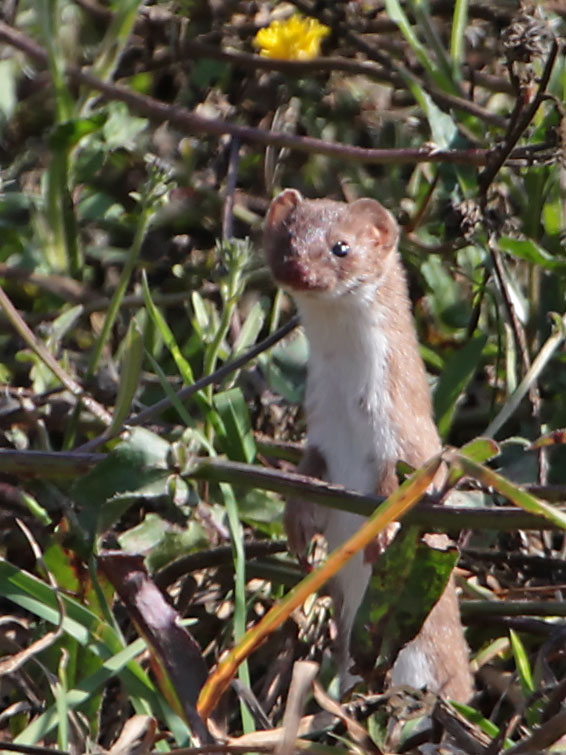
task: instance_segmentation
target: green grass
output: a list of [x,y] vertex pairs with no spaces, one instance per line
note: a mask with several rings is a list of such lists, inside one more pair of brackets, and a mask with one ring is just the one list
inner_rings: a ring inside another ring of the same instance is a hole
[[[473,530],[460,578],[473,653],[498,676],[509,672],[512,694],[503,693],[490,676],[480,677],[481,701],[459,711],[491,741],[553,746],[547,723],[562,710],[551,691],[566,669],[542,641],[556,626],[545,612],[532,632],[514,616],[517,604],[549,602],[561,573],[563,513],[554,503],[566,501],[564,306],[566,298],[564,168],[559,157],[566,62],[560,51],[534,114],[527,118],[550,53],[544,26],[563,36],[565,18],[541,2],[533,18],[522,17],[517,2],[488,8],[460,0],[450,9],[420,0],[363,6],[296,3],[333,29],[318,61],[283,63],[251,55],[256,22],[266,20],[276,4],[223,4],[120,1],[105,5],[58,0],[21,0],[0,24],[4,58],[0,63],[0,453],[0,494],[7,513],[0,529],[0,592],[6,637],[0,742],[82,752],[110,747],[134,713],[156,719],[149,749],[167,751],[208,741],[195,707],[205,668],[211,670],[273,606],[283,607],[287,589],[302,578],[294,560],[280,554],[253,558],[254,549],[282,538],[282,494],[302,493],[321,502],[367,512],[373,501],[305,486],[285,473],[305,430],[299,401],[304,392],[307,354],[305,339],[294,335],[231,370],[215,374],[289,321],[294,304],[273,286],[262,258],[260,230],[271,190],[293,185],[308,197],[376,197],[394,213],[403,228],[401,245],[441,435],[463,453],[448,453],[451,483],[475,478],[460,494],[466,510],[443,513],[450,531]],[[329,621],[324,597],[305,616],[289,620],[238,668],[239,682],[254,692],[268,720],[257,715],[253,699],[228,691],[223,708],[228,737],[282,725],[292,656],[320,661],[322,680],[331,678]],[[362,726],[390,753],[402,748],[402,728],[389,726],[386,708],[357,710]],[[193,565],[168,590],[168,603],[143,597],[157,571],[181,559]],[[523,508],[553,534],[516,536],[509,511],[485,508],[504,501]],[[394,590],[418,610],[434,600],[409,573]],[[333,728],[346,747],[375,751],[352,729]],[[429,556],[404,543],[417,572]],[[309,746],[318,753],[335,742],[318,733]],[[494,173],[500,151],[517,142],[508,160]],[[140,560],[122,572],[118,552]],[[178,392],[212,376],[188,397]],[[483,601],[490,603],[505,619],[490,618]],[[110,552],[111,570],[100,568]],[[321,709],[310,699],[307,713]]]

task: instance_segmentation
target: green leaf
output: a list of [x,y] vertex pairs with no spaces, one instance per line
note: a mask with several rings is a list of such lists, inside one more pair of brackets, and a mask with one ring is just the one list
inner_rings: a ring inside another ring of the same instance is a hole
[[554,270],[566,267],[566,260],[553,258],[553,256],[534,241],[530,239],[521,240],[508,237],[502,237],[498,242],[500,249],[516,257],[540,266],[549,270]]
[[70,330],[75,326],[84,311],[83,305],[77,305],[65,311],[56,318],[51,325],[49,334],[48,343],[49,347],[53,350],[57,347]]
[[219,438],[222,449],[230,459],[250,463],[255,460],[256,450],[249,413],[241,388],[234,388],[214,396],[213,401],[224,427],[224,435]]
[[468,14],[468,0],[456,0],[454,7],[452,26],[450,52],[455,69],[459,70],[460,64],[464,57],[465,39],[465,34],[467,26]]
[[66,121],[55,126],[48,141],[52,149],[67,149],[75,146],[83,137],[98,131],[103,127],[106,120],[106,114],[98,114],[89,118],[75,119]]
[[167,496],[167,481],[170,474],[167,463],[170,445],[155,434],[141,428],[134,428],[127,439],[119,444],[110,454],[91,471],[73,485],[70,492],[72,497],[82,508],[78,518],[92,542],[97,534],[104,531],[116,521],[136,498]]
[[114,433],[120,428],[131,411],[131,407],[138,385],[144,353],[145,312],[141,309],[131,321],[125,339],[124,348],[121,358],[121,367],[119,388],[109,433]]
[[438,148],[446,149],[452,146],[458,135],[458,129],[452,117],[440,109],[434,102],[428,93],[422,88],[415,84],[411,84],[410,89],[426,116],[430,127],[433,141]]
[[441,437],[446,438],[450,429],[459,397],[473,377],[481,359],[483,349],[487,342],[487,337],[483,335],[470,341],[447,362],[445,368],[438,381],[435,389],[433,399],[435,415]]
[[123,206],[111,195],[102,191],[92,191],[85,187],[77,207],[79,219],[85,221],[95,221],[99,223],[102,221],[123,221],[125,211]]
[[103,134],[107,148],[112,150],[122,148],[130,150],[134,149],[142,132],[146,129],[148,123],[147,119],[133,116],[126,105],[120,102],[113,102],[108,108],[109,113],[106,121],[103,127]]
[[430,293],[427,298],[430,303],[431,310],[441,323],[451,329],[465,328],[468,324],[471,310],[460,286],[446,268],[440,258],[436,255],[431,255],[421,264],[421,271],[430,289]]
[[0,114],[3,120],[9,120],[13,114],[17,104],[16,77],[16,72],[19,67],[15,59],[9,59],[0,60]]
[[512,628],[510,631],[510,640],[515,662],[524,696],[526,698],[535,691],[535,686],[531,667],[526,650],[519,636]]
[[194,314],[193,325],[203,340],[212,335],[214,331],[214,324],[213,319],[205,301],[198,291],[193,291],[191,294],[191,302]]
[[267,360],[266,370],[268,383],[274,392],[282,396],[291,403],[299,403],[304,399],[309,349],[308,341],[303,331],[298,331],[291,340],[273,348],[269,356],[265,358]]
[[[361,607],[356,618],[352,646],[353,655],[365,670],[370,669],[376,664],[389,666],[398,650],[418,633],[428,614],[444,591],[458,557],[456,549],[440,551],[419,541],[420,534],[418,528],[410,528],[401,532],[373,566],[373,573]],[[377,637],[382,638],[378,657],[375,661]]]
[[559,198],[553,201],[548,201],[544,204],[542,212],[542,219],[546,233],[551,236],[555,236],[560,234],[562,230],[563,209],[561,200]]
[[467,457],[479,463],[484,463],[496,457],[500,454],[500,449],[497,443],[491,439],[479,437],[464,445],[460,450],[461,453]]
[[197,550],[204,550],[210,545],[205,528],[198,521],[190,519],[185,526],[181,527],[173,525],[155,513],[148,513],[139,525],[121,534],[118,539],[123,549],[131,553],[147,554],[147,565],[153,573],[163,566],[179,557]]
[[234,344],[233,349],[232,358],[255,342],[264,324],[266,314],[264,305],[258,301],[254,305],[248,314]]

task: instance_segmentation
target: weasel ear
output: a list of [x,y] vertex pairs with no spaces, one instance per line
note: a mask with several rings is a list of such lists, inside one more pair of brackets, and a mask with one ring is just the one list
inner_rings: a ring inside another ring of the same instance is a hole
[[349,210],[352,215],[361,222],[367,223],[368,229],[368,233],[375,237],[376,244],[377,242],[384,252],[392,251],[396,247],[399,237],[399,228],[397,223],[392,214],[387,210],[376,200],[368,198],[364,198],[355,201],[349,206]]
[[273,199],[268,211],[265,222],[265,231],[271,231],[283,223],[294,208],[304,200],[302,196],[296,189],[285,189]]

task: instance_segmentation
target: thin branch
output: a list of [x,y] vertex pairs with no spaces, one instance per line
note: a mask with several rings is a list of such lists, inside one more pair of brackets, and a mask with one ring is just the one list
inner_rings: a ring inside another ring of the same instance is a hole
[[534,361],[527,371],[521,382],[497,415],[491,422],[484,433],[485,437],[494,437],[516,410],[522,400],[531,389],[556,350],[563,341],[566,334],[566,315],[561,320],[559,327],[549,337],[538,353]]
[[[440,150],[431,145],[415,148],[370,149],[339,143],[335,143],[312,137],[300,136],[229,123],[221,119],[206,118],[182,107],[168,105],[153,98],[134,92],[126,87],[102,81],[91,74],[69,64],[67,74],[75,81],[99,92],[105,99],[122,101],[138,113],[148,118],[161,123],[168,121],[183,132],[192,133],[204,133],[218,136],[229,134],[245,142],[282,147],[312,154],[316,153],[343,160],[371,164],[390,164],[440,163],[482,166],[489,161],[491,150],[477,148],[467,149]],[[0,21],[0,39],[24,52],[31,58],[45,65],[47,61],[47,55],[44,49],[27,36]]]
[[518,141],[534,117],[544,97],[559,49],[557,42],[553,40],[553,44],[544,68],[537,92],[530,105],[525,109],[507,135],[501,147],[492,153],[492,157],[480,175],[478,181],[480,194],[484,207],[487,200],[487,192],[493,180],[512,152]]
[[33,451],[21,451],[9,449],[0,449],[0,474],[8,474],[20,480],[40,479],[51,480],[76,479],[87,473],[97,464],[106,458],[106,454],[97,454],[69,452]]
[[225,198],[223,211],[222,232],[222,237],[225,242],[233,236],[233,213],[235,201],[235,192],[237,184],[239,164],[240,162],[240,142],[238,138],[233,138],[230,147],[230,154],[227,174]]
[[[192,469],[185,471],[185,476],[215,482],[224,482],[267,490],[286,496],[298,497],[327,506],[369,516],[384,499],[378,496],[365,495],[293,472],[287,472],[220,459],[204,459],[196,458]],[[513,506],[485,507],[481,508],[447,505],[425,502],[408,514],[407,521],[430,529],[454,531],[462,529],[512,531],[520,529],[555,530],[562,529],[543,517],[528,513]],[[106,454],[97,454],[30,451],[19,451],[0,449],[0,473],[11,474],[20,479],[63,479],[83,474],[105,458]],[[526,486],[525,489],[540,498],[559,503],[566,502],[566,488],[562,486]]]
[[[228,565],[233,567],[233,549],[231,545],[223,545],[203,551],[196,552],[181,556],[160,569],[153,577],[157,586],[164,590],[181,577],[195,571]],[[244,544],[246,564],[252,559],[287,551],[288,545],[286,540],[275,541],[268,540]]]
[[466,618],[474,616],[538,616],[555,617],[557,616],[566,617],[566,602],[562,601],[532,601],[528,600],[520,601],[500,600],[502,601],[482,600],[466,600],[461,603],[462,616]]
[[[222,380],[233,372],[241,368],[257,356],[271,347],[291,332],[299,323],[299,317],[295,316],[274,333],[251,348],[241,356],[225,364],[213,373],[202,378],[190,386],[186,386],[176,393],[179,400],[184,401],[209,385]],[[133,426],[140,425],[158,416],[164,411],[170,408],[172,404],[169,398],[165,398],[126,420],[122,426],[111,433],[107,431],[96,438],[77,448],[78,452],[92,451],[101,446],[111,438],[119,434],[125,426]]]
[[48,350],[38,341],[0,285],[0,305],[15,330],[28,346],[73,396],[83,402],[84,406],[98,419],[105,425],[110,425],[112,421],[112,415],[98,402],[86,393],[82,386],[73,379],[60,365]]

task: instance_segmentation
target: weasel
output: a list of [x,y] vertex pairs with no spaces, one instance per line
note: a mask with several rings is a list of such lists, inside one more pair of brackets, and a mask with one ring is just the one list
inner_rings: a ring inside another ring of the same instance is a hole
[[[404,270],[397,249],[399,231],[393,216],[376,200],[364,198],[348,204],[327,199],[305,200],[297,190],[286,189],[272,201],[265,221],[264,244],[266,257],[276,282],[293,295],[310,345],[306,393],[307,447],[299,468],[302,472],[360,492],[387,496],[398,486],[395,465],[400,458],[417,468],[442,448],[432,416],[431,396],[413,321]],[[446,697],[464,702],[472,696],[472,683],[454,583],[452,578],[417,636],[401,650],[391,672],[391,683],[430,688]],[[323,534],[331,550],[345,541],[365,521],[361,516],[291,499],[286,505],[285,524],[291,549],[302,555],[314,533]],[[339,656],[342,680],[348,674],[350,633],[370,577],[371,566],[363,553],[356,554],[330,584],[338,624]],[[428,543],[446,547],[447,539],[444,535],[427,535]]]

